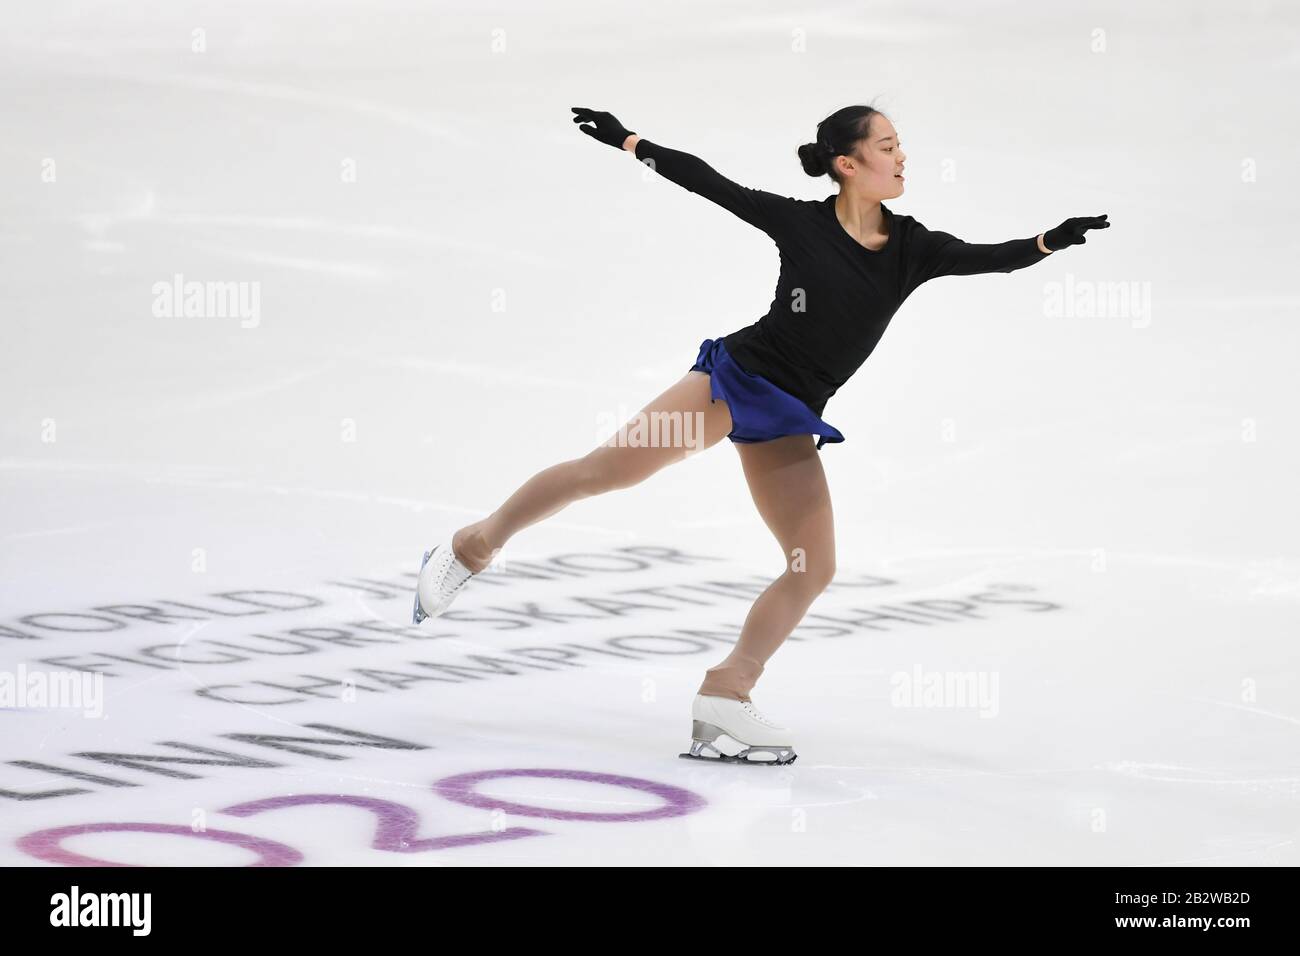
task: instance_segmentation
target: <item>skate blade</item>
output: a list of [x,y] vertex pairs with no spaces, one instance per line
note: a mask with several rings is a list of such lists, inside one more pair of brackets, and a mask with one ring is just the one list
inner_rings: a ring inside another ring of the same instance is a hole
[[690,752],[679,754],[680,758],[727,763],[735,763],[755,765],[770,765],[783,766],[793,763],[798,757],[791,746],[755,746],[747,747],[732,756],[722,751],[715,745],[715,740],[695,738],[692,742]]
[[[418,625],[430,616],[424,610],[420,601],[419,593],[418,574],[413,605],[412,620],[414,625]],[[436,549],[425,551],[420,566],[421,573]]]
[[783,758],[763,760],[749,758],[743,755],[731,756],[720,754],[710,756],[687,753],[678,754],[680,758],[709,762],[761,766],[785,766],[791,764],[797,760],[797,754],[792,751],[787,751],[788,756]]

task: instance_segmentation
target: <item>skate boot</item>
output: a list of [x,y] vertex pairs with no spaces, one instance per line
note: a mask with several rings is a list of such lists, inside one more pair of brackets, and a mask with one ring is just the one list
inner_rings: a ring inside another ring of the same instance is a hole
[[696,695],[692,708],[693,739],[689,753],[679,754],[684,758],[743,763],[763,763],[781,765],[792,763],[797,757],[793,748],[791,731],[766,718],[754,708],[752,702],[714,696]]
[[422,561],[414,600],[412,621],[417,625],[427,618],[437,617],[448,608],[460,590],[474,574],[456,558],[449,542],[424,553]]

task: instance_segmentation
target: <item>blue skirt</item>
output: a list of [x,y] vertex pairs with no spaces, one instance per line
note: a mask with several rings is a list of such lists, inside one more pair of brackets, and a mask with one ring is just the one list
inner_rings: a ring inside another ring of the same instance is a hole
[[722,399],[728,405],[733,421],[733,429],[727,437],[738,443],[755,443],[795,434],[810,434],[818,436],[817,449],[827,442],[844,442],[844,435],[818,417],[806,403],[784,391],[760,376],[747,372],[732,359],[725,347],[722,339],[705,339],[692,370],[710,374],[712,400]]

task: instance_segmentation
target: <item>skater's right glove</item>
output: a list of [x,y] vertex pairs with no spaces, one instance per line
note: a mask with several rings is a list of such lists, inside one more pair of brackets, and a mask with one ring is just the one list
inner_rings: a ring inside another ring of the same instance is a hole
[[[621,150],[626,139],[635,133],[626,129],[611,113],[576,107],[571,109],[574,114],[573,121],[582,132],[601,142]],[[581,125],[589,123],[595,125]]]

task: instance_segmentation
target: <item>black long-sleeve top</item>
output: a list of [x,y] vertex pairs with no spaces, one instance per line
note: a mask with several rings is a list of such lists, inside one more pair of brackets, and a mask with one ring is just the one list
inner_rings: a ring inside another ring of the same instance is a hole
[[833,195],[819,201],[799,200],[737,185],[694,156],[640,138],[634,153],[667,179],[714,202],[769,235],[780,252],[780,272],[774,297],[767,314],[751,325],[723,338],[728,353],[748,373],[759,375],[803,401],[820,417],[827,401],[869,357],[901,303],[922,283],[940,276],[1016,271],[1045,259],[1034,237],[995,244],[969,244],[946,232],[930,230],[910,216],[896,214],[881,204],[889,229],[888,241],[879,251],[871,251],[851,237],[836,218]]

